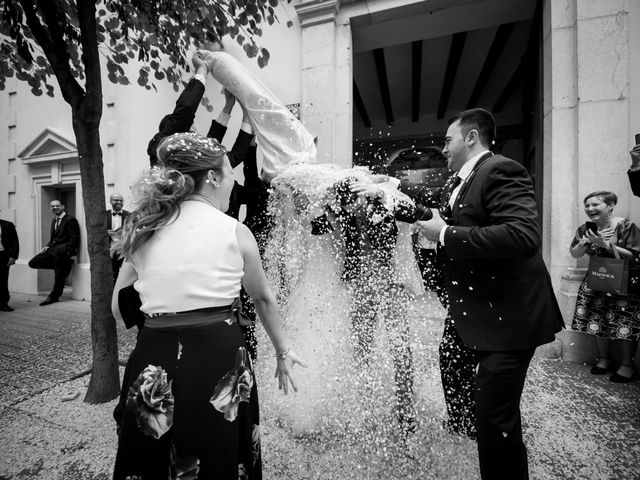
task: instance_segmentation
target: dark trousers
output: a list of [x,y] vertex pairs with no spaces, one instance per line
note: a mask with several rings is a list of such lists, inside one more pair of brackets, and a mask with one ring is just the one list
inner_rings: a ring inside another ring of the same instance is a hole
[[[475,370],[477,363],[475,352],[464,345],[455,328],[453,319],[447,314],[441,341],[439,347],[439,359],[440,371],[448,417],[447,428],[450,432],[465,435],[471,438],[476,438],[475,391]],[[415,248],[415,252],[425,288],[435,292],[443,307],[448,310],[449,306],[443,271],[438,260],[436,250]]]
[[463,344],[458,334],[451,316],[446,316],[443,334],[439,347],[439,356],[440,370],[448,418],[447,426],[449,431],[467,436],[471,438],[476,438],[475,378],[477,361],[475,352]]
[[58,245],[38,254],[29,261],[29,267],[36,269],[50,269],[54,270],[55,279],[53,288],[49,296],[53,299],[57,300],[62,295],[66,278],[71,271],[73,265],[73,261],[66,252],[66,245]]
[[476,379],[476,407],[479,460],[482,480],[528,480],[527,451],[522,439],[520,401],[528,368],[535,349],[519,351],[499,352],[478,352],[479,367]]
[[414,373],[412,355],[410,347],[410,333],[405,308],[409,301],[406,290],[401,285],[391,284],[380,279],[389,278],[382,272],[379,277],[367,279],[361,276],[351,281],[351,338],[356,364],[366,375],[371,361],[374,338],[378,317],[383,320],[388,336],[395,373],[396,413],[401,429],[409,428],[415,422],[414,393]]
[[116,255],[115,255],[111,257],[111,261],[113,276],[113,281],[114,285],[115,285],[119,272],[124,260],[124,258],[120,257],[120,258]]
[[9,258],[7,252],[3,250],[4,251],[0,251],[0,306],[8,305],[10,298],[8,287],[8,280],[10,267],[7,265]]

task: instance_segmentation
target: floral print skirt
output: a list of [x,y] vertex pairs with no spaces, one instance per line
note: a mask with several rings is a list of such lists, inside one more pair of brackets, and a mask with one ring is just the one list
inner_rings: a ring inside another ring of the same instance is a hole
[[202,326],[159,328],[142,328],[123,379],[123,398],[126,391],[126,404],[120,426],[118,447],[113,479],[148,480],[181,478],[188,479],[262,479],[258,397],[253,370],[242,332],[237,323],[219,322]]
[[637,342],[640,336],[640,297],[633,295],[620,296],[603,293],[589,289],[585,280],[581,285],[578,292],[576,308],[571,329],[609,339],[623,339]]

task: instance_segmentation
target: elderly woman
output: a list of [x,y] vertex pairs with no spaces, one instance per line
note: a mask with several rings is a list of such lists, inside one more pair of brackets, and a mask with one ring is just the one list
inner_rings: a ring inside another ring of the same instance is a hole
[[125,261],[114,289],[113,312],[116,319],[120,317],[116,293],[124,286],[132,284],[139,293],[146,319],[130,361],[122,389],[128,396],[120,430],[114,479],[137,478],[175,478],[187,473],[204,479],[237,478],[262,479],[257,390],[252,366],[238,321],[238,299],[242,284],[253,299],[264,327],[275,349],[276,373],[280,388],[287,394],[289,381],[296,388],[291,375],[292,365],[300,362],[281,330],[279,308],[267,283],[255,239],[246,227],[225,214],[234,182],[229,160],[223,147],[214,140],[191,133],[178,133],[165,138],[158,148],[159,167],[154,167],[138,186],[137,206],[124,229],[121,248]]
[[640,252],[640,229],[628,219],[612,216],[617,200],[616,194],[606,191],[597,191],[586,196],[584,200],[585,211],[590,220],[578,228],[570,248],[570,253],[575,259],[584,255],[606,257],[614,257],[614,249],[620,257],[630,261],[630,294],[622,296],[590,290],[585,279],[579,289],[577,303],[572,325],[573,330],[595,335],[597,341],[599,357],[590,372],[595,375],[602,375],[611,370],[610,348],[612,340],[620,340],[622,345],[622,360],[617,370],[610,380],[614,382],[623,383],[631,381],[635,374],[632,363],[633,355],[640,333],[640,302],[636,282],[639,268],[637,257]]

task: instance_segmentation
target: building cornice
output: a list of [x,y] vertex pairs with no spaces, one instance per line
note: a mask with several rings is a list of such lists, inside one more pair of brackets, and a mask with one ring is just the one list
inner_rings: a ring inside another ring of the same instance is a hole
[[334,22],[337,14],[340,8],[340,0],[303,0],[294,6],[302,28],[308,27],[314,25],[330,22]]

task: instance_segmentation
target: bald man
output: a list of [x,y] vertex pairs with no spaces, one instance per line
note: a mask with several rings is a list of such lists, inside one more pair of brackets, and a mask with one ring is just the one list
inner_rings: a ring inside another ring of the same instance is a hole
[[[119,240],[125,220],[131,213],[123,209],[124,199],[122,194],[118,193],[112,193],[110,199],[111,209],[106,211],[108,232],[110,237],[109,245],[111,249],[112,244]],[[111,258],[114,285],[123,262],[123,258],[119,256],[119,254],[110,252]]]

